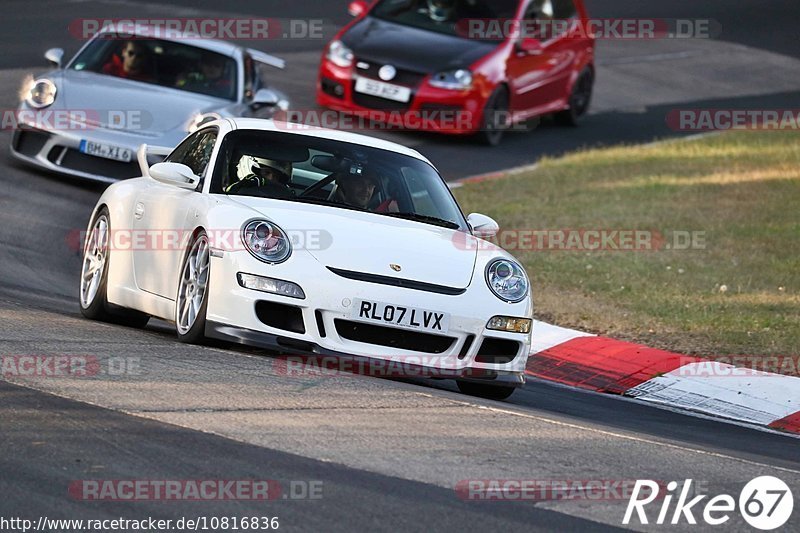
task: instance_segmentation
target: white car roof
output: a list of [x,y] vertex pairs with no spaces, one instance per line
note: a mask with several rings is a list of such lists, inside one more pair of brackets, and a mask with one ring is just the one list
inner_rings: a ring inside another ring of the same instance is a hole
[[220,40],[202,38],[198,35],[196,38],[192,37],[170,38],[167,32],[162,28],[157,27],[153,25],[141,24],[131,24],[137,21],[133,20],[126,24],[121,22],[104,25],[98,33],[98,35],[104,33],[113,33],[123,35],[136,35],[140,37],[144,37],[157,38],[166,41],[184,43],[196,47],[229,56],[233,56],[237,49],[241,48],[240,46]]
[[434,166],[429,160],[416,151],[400,144],[370,136],[343,131],[292,123],[278,122],[268,119],[246,118],[230,118],[229,120],[234,129],[253,129],[311,136],[366,146],[390,151],[416,158]]

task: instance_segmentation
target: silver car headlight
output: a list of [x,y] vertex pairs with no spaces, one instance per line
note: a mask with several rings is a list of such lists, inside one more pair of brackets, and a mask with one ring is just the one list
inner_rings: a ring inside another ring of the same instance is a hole
[[246,248],[253,256],[261,261],[268,263],[280,263],[286,260],[291,254],[292,249],[290,241],[288,237],[282,229],[274,223],[264,220],[254,220],[247,223],[243,228],[242,236],[243,242]]
[[25,96],[25,102],[31,107],[37,109],[48,107],[54,103],[57,91],[55,84],[49,79],[43,78],[37,80],[31,84]]
[[489,287],[496,296],[502,300],[511,303],[516,303],[521,301],[528,295],[529,287],[529,282],[526,274],[523,268],[515,262],[505,259],[496,259],[489,263],[486,269],[486,281]]
[[336,65],[340,67],[346,68],[351,66],[353,62],[354,56],[353,52],[339,40],[334,40],[329,45],[326,54],[327,59]]
[[464,69],[459,69],[457,70],[442,72],[433,75],[429,81],[429,84],[434,87],[453,90],[462,90],[469,89],[472,85],[473,77],[471,71]]

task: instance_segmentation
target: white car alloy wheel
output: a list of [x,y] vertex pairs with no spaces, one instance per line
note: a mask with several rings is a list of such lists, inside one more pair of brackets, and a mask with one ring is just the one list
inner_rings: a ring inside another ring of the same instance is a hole
[[180,335],[187,335],[195,324],[202,311],[208,285],[209,275],[209,260],[210,260],[208,239],[205,234],[200,234],[195,240],[185,261],[182,271],[176,304],[176,325]]
[[106,214],[101,214],[95,221],[84,249],[80,288],[81,304],[84,309],[89,308],[94,302],[98,295],[102,282],[108,258],[108,232],[109,224]]

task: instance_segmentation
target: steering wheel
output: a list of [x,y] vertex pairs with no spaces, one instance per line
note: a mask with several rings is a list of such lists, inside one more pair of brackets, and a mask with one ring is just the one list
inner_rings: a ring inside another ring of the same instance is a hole
[[261,185],[257,176],[248,176],[230,185],[225,191],[226,194],[235,194],[239,193],[242,188],[247,187],[257,188]]

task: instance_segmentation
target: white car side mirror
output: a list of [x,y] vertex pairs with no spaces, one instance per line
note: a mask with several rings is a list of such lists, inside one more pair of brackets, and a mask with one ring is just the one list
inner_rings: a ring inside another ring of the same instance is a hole
[[195,189],[200,180],[192,171],[189,167],[183,164],[171,162],[163,162],[152,165],[149,169],[149,173],[152,178],[159,182],[187,189]]
[[493,219],[485,215],[477,213],[472,213],[467,217],[467,221],[475,235],[482,238],[490,238],[496,236],[500,228],[497,222]]
[[64,53],[64,50],[60,48],[51,48],[45,52],[44,56],[49,62],[53,64],[60,69]]

